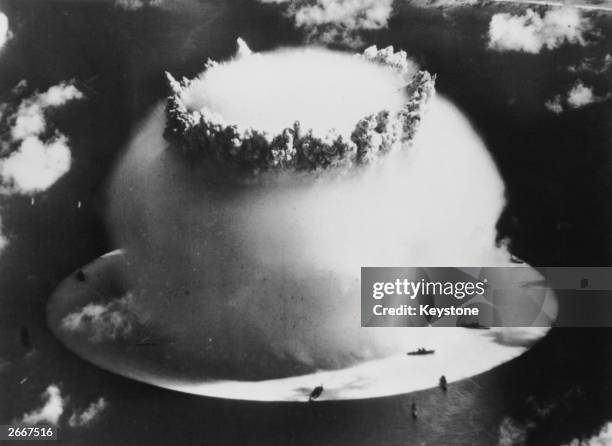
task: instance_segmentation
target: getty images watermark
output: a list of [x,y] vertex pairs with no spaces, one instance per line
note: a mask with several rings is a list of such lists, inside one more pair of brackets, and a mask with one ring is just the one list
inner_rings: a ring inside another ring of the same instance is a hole
[[462,267],[364,267],[361,271],[361,300],[362,326],[373,327],[403,327],[426,326],[482,328],[494,327],[601,326],[612,326],[612,267],[562,267],[534,268],[517,266],[484,268]]

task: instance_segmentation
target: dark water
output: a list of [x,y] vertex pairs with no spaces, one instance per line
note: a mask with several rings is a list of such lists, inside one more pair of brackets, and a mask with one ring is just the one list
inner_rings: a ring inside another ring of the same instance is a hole
[[[89,100],[65,108],[52,117],[58,128],[70,137],[74,163],[70,172],[31,205],[29,197],[1,198],[2,224],[11,241],[0,259],[0,357],[11,361],[0,373],[0,425],[39,405],[39,396],[49,383],[59,383],[71,406],[82,408],[103,394],[111,405],[97,424],[87,429],[62,429],[62,444],[210,444],[328,444],[454,444],[497,445],[501,420],[510,416],[518,426],[529,426],[527,440],[534,445],[558,444],[596,433],[602,424],[612,419],[612,329],[558,329],[525,356],[490,373],[450,386],[446,395],[437,390],[368,401],[319,403],[312,405],[272,404],[226,401],[180,394],[133,382],[102,371],[72,355],[54,340],[45,325],[45,302],[57,283],[73,270],[112,248],[103,225],[104,185],[112,165],[137,122],[165,93],[163,70],[190,77],[201,70],[206,57],[223,58],[234,52],[235,38],[241,35],[256,51],[300,42],[301,36],[273,5],[234,0],[226,2],[194,2],[194,6],[171,12],[154,9],[126,12],[101,1],[80,2],[0,1],[16,35],[0,56],[0,93],[6,93],[22,79],[27,79],[31,88],[42,90],[65,79],[75,79]],[[498,224],[501,237],[509,237],[513,253],[534,265],[611,265],[610,150],[612,146],[612,109],[609,102],[555,116],[543,109],[544,101],[570,87],[575,77],[564,68],[579,61],[581,54],[602,55],[612,47],[612,23],[606,16],[595,19],[603,34],[599,43],[585,49],[569,47],[536,55],[486,53],[483,38],[492,9],[468,10],[446,14],[439,10],[423,11],[401,5],[388,30],[370,33],[365,41],[404,48],[426,68],[438,74],[438,89],[462,107],[486,142],[508,187],[508,206]],[[27,356],[18,338],[22,324],[28,328],[36,352]],[[413,397],[419,405],[420,418],[415,423],[409,415]],[[588,79],[599,88],[610,88],[609,79]]]

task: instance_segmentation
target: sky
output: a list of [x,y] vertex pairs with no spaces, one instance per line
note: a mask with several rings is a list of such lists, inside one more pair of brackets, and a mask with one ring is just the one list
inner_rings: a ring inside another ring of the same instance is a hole
[[[288,2],[247,2],[247,8],[228,2],[109,1],[88,3],[0,2],[0,86],[2,94],[0,113],[0,219],[2,226],[0,289],[3,303],[0,313],[0,389],[8,397],[0,402],[0,417],[3,424],[15,421],[57,423],[63,430],[65,444],[135,444],[144,437],[149,444],[168,444],[170,433],[187,444],[192,440],[188,433],[161,429],[164,421],[201,423],[190,431],[219,443],[305,443],[335,439],[338,444],[372,443],[380,438],[390,444],[408,436],[444,441],[444,432],[424,422],[418,435],[400,412],[411,404],[409,397],[351,405],[324,406],[319,413],[304,413],[306,409],[229,403],[203,398],[194,398],[133,383],[93,367],[70,354],[53,339],[45,325],[44,305],[57,284],[74,270],[114,247],[104,223],[105,184],[122,148],[147,111],[165,96],[164,70],[191,77],[200,72],[207,57],[222,59],[232,54],[236,37],[243,36],[256,51],[306,42],[352,51],[373,44],[401,47],[422,66],[438,74],[438,88],[463,110],[497,163],[508,190],[508,203],[497,228],[515,254],[533,264],[610,264],[609,191],[611,24],[606,14],[568,8],[554,9],[535,5],[421,9],[407,2],[332,1]],[[570,444],[581,436],[595,444],[607,435],[599,430],[612,418],[601,398],[610,396],[595,384],[609,378],[607,365],[588,367],[583,351],[605,363],[607,332],[555,336],[571,353],[561,353],[553,340],[541,347],[547,363],[528,357],[520,363],[533,372],[530,378],[512,379],[513,366],[455,387],[443,417],[458,433],[464,425],[464,406],[479,414],[480,431],[472,444],[503,444],[503,436],[515,427],[524,435],[545,439],[538,444]],[[442,404],[439,394],[418,394],[424,420]],[[34,347],[27,352],[19,341],[20,326],[28,327]],[[375,438],[367,434],[384,424],[392,427]],[[576,421],[574,426],[562,425],[564,410]],[[136,425],[141,436],[125,431]],[[96,307],[91,307],[88,317],[96,318]],[[524,403],[532,395],[535,403]]]

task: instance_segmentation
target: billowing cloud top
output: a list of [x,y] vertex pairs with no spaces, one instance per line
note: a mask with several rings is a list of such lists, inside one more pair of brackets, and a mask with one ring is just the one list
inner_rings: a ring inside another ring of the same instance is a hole
[[[408,142],[413,138],[427,104],[434,92],[435,77],[424,71],[416,71],[403,51],[396,52],[390,47],[380,50],[372,46],[356,57],[320,49],[294,50],[278,53],[250,54],[242,44],[239,54],[243,56],[226,63],[208,62],[206,71],[197,79],[177,81],[167,73],[171,91],[166,108],[167,123],[165,136],[173,145],[207,160],[231,167],[242,173],[252,174],[272,170],[312,171],[333,167],[363,164]],[[316,119],[321,107],[340,110],[335,115],[341,117],[357,113],[350,125],[334,124],[335,130],[311,124],[307,119]],[[291,126],[282,126],[271,132],[265,125],[253,125],[259,115],[273,114],[299,120]],[[238,122],[227,123],[230,114],[236,116],[235,109],[246,110],[246,115],[238,118]],[[233,96],[239,104],[229,112],[225,104],[232,101]],[[207,84],[217,77],[219,82],[209,89]],[[265,91],[266,98],[256,99],[261,91]],[[314,64],[318,65],[319,70],[305,69]],[[220,91],[228,94],[215,101]],[[313,113],[300,115],[310,108]],[[370,109],[359,109],[367,103]],[[267,104],[263,110],[260,106],[263,101]],[[306,116],[301,123],[300,116]]]
[[543,16],[528,8],[524,15],[519,16],[508,13],[500,13],[493,16],[489,25],[488,38],[488,48],[498,51],[520,51],[530,53],[539,53],[542,48],[554,49],[566,42],[573,44],[586,45],[587,41],[586,36],[588,32],[592,30],[593,26],[590,20],[584,17],[578,9],[569,7],[548,10]]

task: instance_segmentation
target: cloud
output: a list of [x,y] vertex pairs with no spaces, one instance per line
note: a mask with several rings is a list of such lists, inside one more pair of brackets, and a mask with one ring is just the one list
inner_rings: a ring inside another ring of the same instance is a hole
[[11,130],[11,137],[16,140],[22,140],[30,136],[38,136],[46,130],[47,123],[45,117],[46,110],[59,107],[64,105],[71,100],[82,99],[83,95],[74,85],[66,83],[62,83],[51,87],[44,93],[36,93],[31,97],[26,99],[20,104],[16,113],[13,118],[14,121]]
[[551,100],[546,101],[544,105],[546,109],[556,114],[561,114],[564,110],[562,103],[562,99],[560,94],[554,96]]
[[82,427],[90,425],[107,407],[108,405],[107,401],[101,396],[99,399],[93,402],[83,411],[79,413],[74,411],[69,419],[68,423],[70,427]]
[[572,108],[579,108],[585,106],[594,102],[597,100],[592,88],[585,86],[581,81],[577,81],[568,93],[567,98],[568,105]]
[[138,10],[146,6],[149,7],[158,7],[163,4],[163,0],[115,0],[115,6],[122,9],[129,10]]
[[99,342],[126,338],[133,332],[135,321],[135,316],[131,310],[132,302],[132,295],[129,294],[122,298],[113,300],[105,304],[89,303],[78,311],[71,313],[64,317],[61,323],[62,328],[72,331],[78,331],[87,335],[92,342]]
[[[83,94],[72,84],[63,82],[49,88],[46,92],[37,93],[23,100],[16,108],[10,104],[4,104],[5,113],[2,117],[2,124],[10,129],[0,142],[2,152],[8,154],[0,159],[0,177],[4,186],[3,193],[32,194],[46,190],[70,169],[71,155],[67,137],[57,130],[49,136],[43,136],[49,134],[47,118],[49,111],[62,106],[71,101],[84,98]],[[16,90],[23,90],[25,83],[21,82]]]
[[527,431],[527,427],[524,425],[509,417],[505,417],[502,421],[499,428],[498,446],[514,446],[523,445],[526,443]]
[[[325,137],[332,127],[348,141],[360,119],[384,109],[396,114],[405,107],[405,97],[400,92],[407,82],[403,75],[380,64],[375,64],[349,54],[311,48],[302,50],[281,50],[270,53],[255,53],[256,57],[242,57],[230,63],[220,63],[207,70],[180,93],[180,98],[188,109],[221,114],[220,119],[228,121],[243,129],[251,127],[276,134],[293,125],[294,121],[298,121],[306,128],[312,128],[317,136]],[[396,58],[393,49],[380,50],[399,63],[405,62],[406,70],[412,70],[413,65],[406,60],[406,53],[398,52]],[[271,97],[275,99],[275,107],[260,107]],[[379,51],[373,46],[368,53],[375,58]],[[321,107],[327,107],[329,115],[321,113]],[[247,51],[242,44],[238,51],[243,54]],[[260,109],[254,117],[251,109]],[[416,72],[409,72],[408,79],[412,78]],[[250,72],[249,78],[244,78],[244,72]],[[311,71],[310,67],[317,67],[316,71]],[[333,125],[329,121],[333,115]]]
[[596,74],[602,74],[608,71],[612,66],[612,54],[607,53],[604,57],[600,59],[592,57],[588,57],[583,60],[577,65],[573,65],[568,67],[569,72],[590,72]]
[[582,439],[575,439],[565,445],[566,446],[609,446],[612,442],[612,421],[602,428],[602,430],[596,435],[586,440]]
[[540,52],[542,48],[555,49],[565,43],[578,44],[583,46],[587,44],[586,36],[593,28],[591,21],[583,16],[579,10],[571,7],[563,7],[547,11],[542,17],[531,9],[526,10],[524,15],[518,16],[507,13],[497,13],[490,20],[488,35],[488,48],[497,51],[519,51],[536,54]]
[[11,38],[12,34],[9,29],[9,23],[8,18],[4,13],[0,12],[0,48],[2,48],[10,38]]
[[4,235],[3,231],[2,222],[0,218],[0,253],[2,252],[7,245],[8,243],[8,238]]
[[23,140],[17,151],[13,152],[10,156],[0,161],[0,175],[5,182],[9,182],[13,188],[24,193],[32,193],[45,190],[55,183],[57,179],[66,173],[69,169],[71,161],[71,156],[66,137],[58,134],[52,141],[45,143],[36,137],[31,136]]
[[363,43],[358,34],[359,31],[386,28],[389,19],[393,12],[393,0],[298,0],[294,1],[282,0],[259,0],[265,3],[287,4],[286,15],[292,17],[296,26],[308,32],[310,40],[316,40],[326,43],[339,42],[352,46],[358,46]]
[[415,6],[423,8],[460,8],[462,7],[479,5],[483,0],[407,0],[408,3]]
[[562,113],[567,108],[574,109],[578,109],[594,103],[598,103],[608,100],[612,95],[609,93],[600,96],[595,94],[593,88],[585,85],[581,80],[577,80],[568,92],[563,96],[559,94],[554,96],[551,100],[545,102],[545,107],[550,111],[557,114]]
[[64,407],[67,400],[61,396],[61,392],[58,386],[54,384],[50,384],[41,396],[44,400],[43,406],[28,413],[24,414],[19,423],[32,425],[42,423],[57,425],[60,418],[64,411]]

